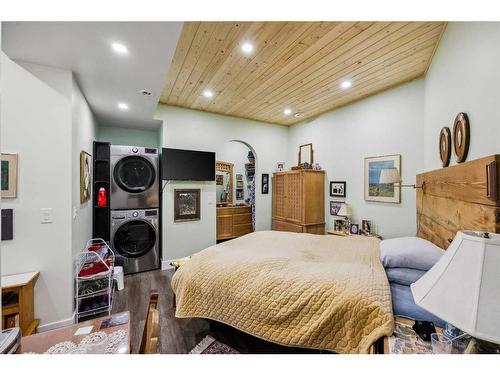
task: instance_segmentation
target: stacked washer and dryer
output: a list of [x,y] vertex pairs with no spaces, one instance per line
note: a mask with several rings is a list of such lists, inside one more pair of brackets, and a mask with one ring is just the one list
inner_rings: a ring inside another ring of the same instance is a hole
[[159,158],[157,149],[143,147],[110,145],[110,180],[111,184],[110,205],[110,244],[116,256],[116,264],[123,266],[125,274],[140,272],[159,268],[160,262],[159,184]]

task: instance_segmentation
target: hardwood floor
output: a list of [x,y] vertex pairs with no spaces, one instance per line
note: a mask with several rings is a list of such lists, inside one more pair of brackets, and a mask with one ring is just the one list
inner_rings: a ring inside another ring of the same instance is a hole
[[158,291],[159,295],[158,307],[160,312],[160,353],[179,354],[187,353],[208,334],[232,347],[242,353],[319,353],[318,351],[283,347],[259,339],[222,324],[202,319],[176,319],[173,304],[173,295],[170,285],[173,270],[158,270],[134,274],[125,276],[125,288],[121,291],[116,291],[113,306],[113,313],[129,310],[131,318],[131,353],[137,353],[140,346],[149,297],[151,291]]

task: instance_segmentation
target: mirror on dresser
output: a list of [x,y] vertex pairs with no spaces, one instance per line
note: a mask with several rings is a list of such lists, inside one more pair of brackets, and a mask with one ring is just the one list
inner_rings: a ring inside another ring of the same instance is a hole
[[254,230],[255,201],[255,170],[256,160],[254,152],[247,143],[239,141],[228,141],[221,145],[216,151],[216,185],[215,189],[217,207],[216,210],[216,237],[217,241],[224,241],[244,235]]
[[233,164],[228,162],[220,161],[216,161],[216,200],[217,206],[223,206],[232,205],[233,201]]

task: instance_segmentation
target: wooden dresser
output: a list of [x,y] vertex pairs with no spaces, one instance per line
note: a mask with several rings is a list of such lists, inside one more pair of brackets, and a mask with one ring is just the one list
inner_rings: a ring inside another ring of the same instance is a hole
[[306,170],[296,170],[298,171],[279,172],[273,174],[273,205],[272,230],[289,231],[303,233],[325,234],[325,224],[324,213],[325,209],[324,200],[324,171]]
[[250,206],[228,206],[224,207],[216,207],[216,217],[217,221],[216,225],[217,229],[217,240],[221,240],[235,238],[249,233],[253,231],[252,226],[252,214]]

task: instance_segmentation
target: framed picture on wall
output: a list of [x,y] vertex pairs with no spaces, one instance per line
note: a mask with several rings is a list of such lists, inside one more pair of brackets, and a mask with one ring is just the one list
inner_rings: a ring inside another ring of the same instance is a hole
[[17,198],[17,176],[18,154],[14,154],[2,153],[1,156],[1,198]]
[[90,154],[84,151],[80,151],[80,204],[86,203],[90,199],[91,191],[91,168],[92,158]]
[[269,192],[269,174],[262,174],[262,180],[261,193],[264,194],[268,194]]
[[344,181],[330,181],[330,196],[334,197],[338,197],[345,198],[346,196],[346,182]]
[[243,200],[244,198],[244,190],[242,189],[236,189],[236,200]]
[[401,190],[401,186],[393,183],[380,183],[380,176],[383,169],[397,169],[397,170],[401,176],[401,154],[392,154],[394,155],[389,155],[365,158],[364,173],[364,199],[367,201],[394,203],[400,203]]
[[334,201],[330,201],[330,215],[331,215],[335,216],[339,214],[338,213],[341,207],[341,204],[344,202]]
[[174,222],[193,221],[200,220],[201,215],[200,208],[200,189],[174,189]]

